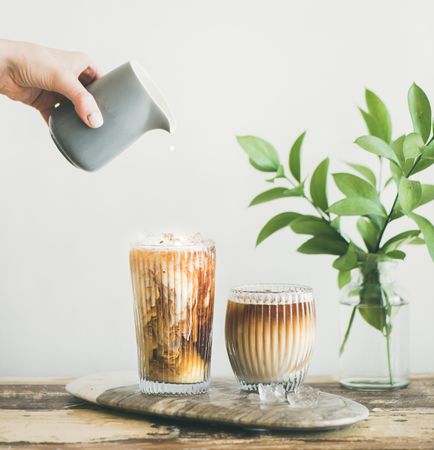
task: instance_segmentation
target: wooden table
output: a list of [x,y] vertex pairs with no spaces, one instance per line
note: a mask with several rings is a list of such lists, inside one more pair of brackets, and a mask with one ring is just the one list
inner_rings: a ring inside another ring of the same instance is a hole
[[20,449],[54,449],[59,447],[69,449],[116,449],[120,450],[141,449],[294,449],[404,449],[408,450],[423,449],[434,449],[434,376],[415,376],[409,388],[392,392],[374,393],[354,392],[339,387],[337,383],[323,379],[311,381],[311,385],[326,391],[346,396],[360,402],[369,408],[371,416],[367,420],[342,430],[316,433],[298,433],[264,432],[216,426],[209,426],[163,419],[111,412],[88,404],[73,397],[64,390],[66,379],[0,379],[0,448]]

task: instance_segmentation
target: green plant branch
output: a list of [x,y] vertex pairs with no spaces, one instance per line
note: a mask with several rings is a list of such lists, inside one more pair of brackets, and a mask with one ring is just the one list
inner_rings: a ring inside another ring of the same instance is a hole
[[[347,295],[358,295],[361,309],[353,305],[340,347],[340,354],[346,351],[358,311],[365,322],[379,331],[386,340],[388,379],[391,387],[394,383],[393,364],[392,307],[385,291],[382,296],[379,264],[382,260],[381,247],[385,231],[390,222],[402,215],[398,205],[407,210],[406,201],[412,206],[417,203],[417,195],[413,195],[412,186],[421,184],[406,180],[414,173],[430,166],[430,162],[422,159],[422,145],[428,146],[434,141],[431,105],[426,95],[420,87],[413,83],[408,92],[408,105],[414,131],[392,142],[392,126],[389,113],[382,100],[371,91],[365,90],[367,111],[360,110],[368,129],[369,135],[357,138],[356,143],[363,149],[380,157],[376,175],[368,166],[349,164],[373,186],[368,187],[351,174],[342,174],[340,182],[345,198],[330,206],[324,191],[329,176],[327,159],[321,162],[314,171],[310,180],[310,189],[306,190],[301,177],[301,150],[305,131],[296,139],[289,152],[289,173],[285,170],[274,147],[263,139],[253,136],[236,137],[247,154],[253,167],[262,172],[275,172],[275,177],[267,181],[275,183],[277,178],[284,178],[288,191],[293,188],[287,195],[306,199],[315,210],[314,223],[319,226],[306,231],[315,231],[314,237],[321,237],[322,230],[327,229],[319,219],[335,229],[337,234],[328,238],[306,241],[312,245],[307,247],[312,254],[327,253],[326,242],[341,239],[348,244],[347,250],[336,261],[340,263],[336,267],[343,267],[344,285],[349,282],[347,275],[353,268],[359,268],[362,276],[358,292],[354,289]],[[361,249],[352,242],[334,222],[342,216],[367,217],[371,222],[362,221],[358,229],[367,247],[367,251]],[[399,188],[387,213],[380,200],[384,189],[383,180],[386,176],[385,160],[392,161],[392,175],[385,185],[392,179],[398,185],[407,183],[399,194]],[[272,225],[264,239],[276,230],[282,215],[278,215],[265,225]],[[286,188],[280,187],[278,197],[270,196],[266,201],[284,197]],[[398,235],[390,240],[397,249],[402,239]],[[391,258],[397,259],[404,253],[395,251],[395,256],[390,252]],[[285,220],[290,216],[298,213],[283,213]],[[427,233],[430,239],[429,250],[433,245],[431,233]],[[426,203],[433,199],[428,191]],[[428,220],[422,217],[422,227]],[[293,228],[295,232],[306,230]],[[357,252],[354,259],[354,246]],[[407,168],[411,161],[411,169]],[[352,197],[358,200],[353,202]]]
[[[321,217],[323,219],[330,223],[330,215],[324,212],[314,204],[312,200],[303,192],[303,198],[304,198],[311,204]],[[296,183],[293,182],[288,176],[284,175],[284,178],[290,183],[292,187],[297,187]]]
[[395,207],[398,200],[398,193],[395,198],[390,211],[379,234],[375,248],[374,253],[378,253],[383,235],[388,224],[389,223]]
[[[383,235],[387,226],[390,221],[397,203],[398,199],[398,193],[397,193],[389,213],[379,234],[374,252],[374,253],[378,253]],[[411,168],[406,176],[408,178],[413,172],[416,166],[419,162],[422,156],[423,155],[419,155],[415,160]],[[429,141],[427,144],[428,146],[434,139],[434,135]]]
[[[310,203],[314,209],[318,212],[319,216],[329,224],[331,224],[331,221],[330,214],[327,212],[322,211],[321,208],[317,207],[313,202],[311,198],[306,195],[304,191],[303,190],[303,195],[302,197]],[[297,187],[297,184],[292,180],[285,174],[283,176],[284,180],[285,179],[289,182],[292,187]],[[337,232],[344,241],[345,241],[348,245],[351,240],[347,239],[341,232],[337,231]],[[361,247],[356,246],[357,249],[362,252],[363,250],[359,248]]]
[[378,181],[378,185],[377,189],[378,195],[380,195],[382,190],[382,184],[383,166],[383,158],[381,157],[379,157],[379,170]]

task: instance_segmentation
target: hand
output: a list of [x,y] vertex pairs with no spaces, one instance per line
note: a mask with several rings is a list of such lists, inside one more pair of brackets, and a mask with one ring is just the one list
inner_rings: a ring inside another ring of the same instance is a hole
[[101,75],[91,60],[83,53],[58,50],[44,47],[29,43],[0,40],[0,94],[4,94],[13,100],[19,101],[38,109],[47,123],[56,104],[66,97],[74,104],[77,113],[85,124],[92,128],[97,128],[103,125],[103,118],[95,100],[85,87]]

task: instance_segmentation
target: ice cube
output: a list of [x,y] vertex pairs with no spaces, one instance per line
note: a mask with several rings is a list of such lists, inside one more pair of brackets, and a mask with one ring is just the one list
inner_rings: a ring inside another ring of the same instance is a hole
[[274,396],[277,401],[285,401],[286,393],[285,389],[282,384],[274,384],[276,385],[271,385]]
[[261,403],[276,403],[281,402],[285,400],[285,391],[284,387],[280,384],[258,384],[258,392]]
[[261,402],[265,403],[269,403],[274,401],[275,399],[273,391],[271,385],[265,384],[260,384],[262,383],[258,384],[258,391],[259,397]]
[[308,408],[316,406],[318,402],[319,398],[320,390],[313,388],[309,386],[303,386],[295,392],[288,392],[286,395],[286,399],[290,407],[295,408]]

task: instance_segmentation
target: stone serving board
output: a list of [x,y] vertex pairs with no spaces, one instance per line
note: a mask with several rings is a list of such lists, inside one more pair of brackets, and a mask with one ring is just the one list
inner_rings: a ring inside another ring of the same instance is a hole
[[114,372],[87,376],[74,380],[65,387],[68,392],[77,397],[100,406],[138,414],[159,416],[187,420],[252,428],[283,430],[326,430],[340,428],[368,418],[368,409],[361,404],[341,396],[320,392],[318,403],[315,407],[305,408],[290,408],[286,402],[278,403],[261,403],[257,394],[241,392],[235,380],[217,378],[212,380],[208,393],[194,396],[150,395],[139,392],[136,373],[128,372]]

